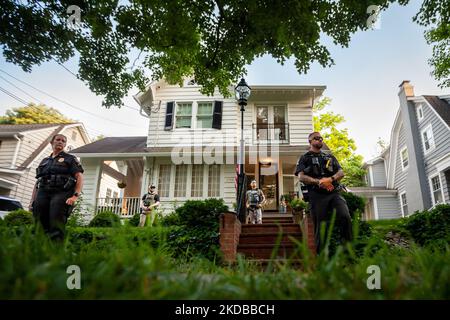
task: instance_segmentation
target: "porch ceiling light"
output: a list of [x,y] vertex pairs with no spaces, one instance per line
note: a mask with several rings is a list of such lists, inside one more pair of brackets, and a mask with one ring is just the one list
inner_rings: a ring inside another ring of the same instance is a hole
[[235,88],[235,96],[239,103],[239,105],[246,105],[251,93],[251,89],[246,83],[244,78],[241,78],[240,82],[239,83]]

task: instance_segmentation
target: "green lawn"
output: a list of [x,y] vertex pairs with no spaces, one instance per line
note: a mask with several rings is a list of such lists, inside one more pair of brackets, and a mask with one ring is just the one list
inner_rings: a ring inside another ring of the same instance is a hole
[[[372,237],[366,240],[362,249],[360,243],[357,256],[352,250],[344,254],[341,247],[331,259],[325,255],[315,258],[306,254],[301,268],[287,265],[271,265],[264,267],[249,264],[246,260],[240,258],[236,265],[230,266],[189,254],[174,254],[167,227],[159,227],[139,229],[134,227],[98,228],[70,228],[66,242],[62,245],[50,243],[43,235],[33,234],[30,226],[10,228],[0,226],[0,299],[227,299],[450,299],[450,253],[449,246],[439,249],[416,246],[413,241],[408,249],[392,246],[384,242],[383,233],[398,229],[398,221],[371,222],[374,230]],[[69,265],[79,265],[81,272],[81,290],[68,290],[66,283],[69,276],[66,272]],[[367,268],[372,265],[379,265],[381,273],[381,290],[368,290],[366,283],[368,277]],[[304,250],[304,246],[299,243],[299,250]]]

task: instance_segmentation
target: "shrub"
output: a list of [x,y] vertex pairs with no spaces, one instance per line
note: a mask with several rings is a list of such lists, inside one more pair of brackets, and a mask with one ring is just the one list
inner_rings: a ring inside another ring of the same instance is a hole
[[349,212],[353,219],[355,213],[357,210],[361,213],[363,213],[365,209],[365,199],[350,192],[344,192],[340,194],[342,195],[342,197],[346,200],[349,211]]
[[176,209],[176,213],[181,224],[190,227],[198,227],[213,228],[219,225],[219,218],[221,213],[228,211],[228,207],[224,203],[223,199],[210,198],[205,200],[192,200],[186,201],[184,205]]
[[80,227],[85,225],[85,221],[84,221],[82,212],[83,194],[81,194],[78,198],[72,211],[67,221],[67,226],[74,227]]
[[107,211],[96,214],[89,224],[89,227],[116,227],[120,226],[120,218],[115,214],[111,212]]
[[161,225],[166,226],[174,226],[181,225],[181,220],[180,222],[179,215],[175,212],[173,212],[169,214],[162,217],[160,221]]
[[128,225],[130,226],[137,227],[139,225],[140,219],[140,213],[137,213],[133,215],[133,217],[128,220]]
[[433,210],[418,212],[405,219],[404,226],[411,234],[415,242],[422,246],[432,244],[436,244],[441,247],[443,247],[450,242],[450,205],[446,204],[436,206]]
[[210,260],[215,260],[219,253],[219,218],[222,212],[228,212],[228,208],[224,203],[223,199],[216,199],[213,198],[204,200],[192,200],[186,201],[184,205],[176,209],[176,211],[170,215],[163,218],[164,225],[168,226],[172,226],[168,236],[168,244],[172,250],[177,255],[182,255],[187,253],[191,256],[196,255],[202,256]]
[[4,220],[1,218],[0,219],[0,227],[3,227],[5,224]]
[[32,213],[26,210],[22,209],[17,209],[19,210],[12,211],[8,214],[5,217],[4,222],[6,226],[18,226],[29,225],[33,224],[33,217]]

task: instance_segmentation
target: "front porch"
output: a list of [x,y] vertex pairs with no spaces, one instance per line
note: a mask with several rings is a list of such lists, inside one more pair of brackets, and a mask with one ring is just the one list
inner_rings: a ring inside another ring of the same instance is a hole
[[[111,138],[104,142],[100,141],[86,147],[76,150],[75,154],[80,157],[85,171],[84,175],[83,202],[90,215],[105,211],[111,211],[125,218],[130,217],[139,212],[140,200],[150,184],[155,184],[160,198],[162,214],[168,214],[188,200],[200,200],[210,198],[222,198],[232,211],[236,200],[236,160],[239,149],[235,146],[218,146],[211,157],[211,146],[194,146],[175,149],[171,147],[146,147],[143,137],[137,137],[143,146],[130,150],[134,140],[122,138]],[[245,170],[249,183],[254,178],[266,196],[265,212],[280,212],[280,199],[283,194],[299,195],[299,185],[294,173],[298,157],[307,150],[307,146],[286,146],[285,145],[246,146]],[[123,139],[123,152],[110,152],[117,148],[116,143],[122,145]],[[94,149],[99,151],[94,153]]]

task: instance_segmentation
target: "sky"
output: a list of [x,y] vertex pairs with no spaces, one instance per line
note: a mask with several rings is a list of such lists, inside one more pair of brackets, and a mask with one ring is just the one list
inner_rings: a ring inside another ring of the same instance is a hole
[[[348,48],[343,48],[334,45],[326,39],[322,41],[328,48],[335,63],[332,67],[324,68],[317,64],[313,64],[307,74],[301,75],[296,71],[293,59],[289,60],[282,66],[269,56],[265,56],[254,61],[248,68],[248,72],[245,77],[250,86],[263,84],[282,85],[324,85],[328,88],[323,93],[333,101],[325,110],[343,115],[346,121],[340,128],[348,128],[349,134],[355,141],[357,146],[356,152],[368,160],[377,155],[377,143],[378,137],[388,141],[395,116],[399,106],[398,96],[399,84],[404,80],[410,80],[415,89],[415,95],[435,95],[450,94],[450,88],[439,90],[438,83],[430,74],[432,70],[427,61],[432,56],[432,47],[426,44],[423,34],[424,28],[411,21],[412,17],[418,12],[422,1],[412,0],[407,6],[391,5],[388,10],[380,14],[380,22],[377,29],[354,34]],[[1,55],[0,60],[0,69],[30,85],[57,98],[57,100],[22,83],[0,71],[0,87],[6,89],[27,102],[43,103],[55,108],[68,117],[83,123],[91,136],[146,136],[148,131],[148,119],[138,114],[138,106],[132,97],[138,91],[132,90],[123,101],[128,107],[106,109],[101,106],[102,97],[97,96],[82,82],[71,73],[55,62],[44,63],[33,68],[32,73],[26,73],[19,67],[6,62]],[[20,107],[21,103],[0,91],[0,116],[13,107]],[[76,60],[72,59],[63,65],[74,73],[77,69]]]

